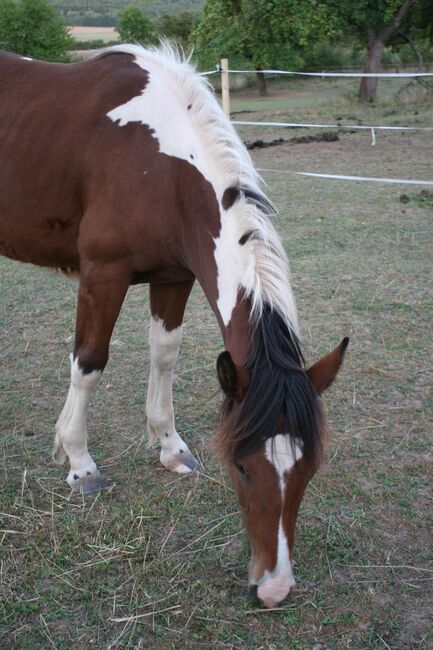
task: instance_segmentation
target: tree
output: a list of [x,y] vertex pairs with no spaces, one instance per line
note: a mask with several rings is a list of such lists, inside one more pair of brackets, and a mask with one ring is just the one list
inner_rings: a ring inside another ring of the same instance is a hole
[[[392,40],[401,28],[411,9],[418,0],[354,0],[345,4],[340,9],[343,22],[343,32],[352,33],[367,50],[367,58],[363,72],[370,73],[379,72],[385,46],[391,44]],[[373,102],[376,96],[377,82],[377,77],[362,78],[358,94],[362,102]]]
[[420,71],[423,67],[423,60],[421,48],[430,49],[433,42],[433,3],[429,0],[417,0],[400,29],[392,39],[391,45],[399,48],[400,45],[408,45],[416,59]]
[[240,57],[252,64],[258,72],[259,87],[262,93],[266,92],[263,75],[259,70],[269,67],[287,67],[298,68],[302,66],[302,52],[309,44],[336,34],[337,23],[331,12],[326,12],[326,3],[320,0],[206,0],[200,21],[193,34],[193,40],[201,62],[208,65],[217,63],[222,54],[235,59]]
[[185,50],[189,45],[191,34],[197,22],[198,16],[196,12],[188,11],[184,11],[177,14],[164,14],[157,20],[156,27],[158,33],[170,39],[175,39]]
[[46,0],[0,0],[0,48],[8,50],[26,56],[52,61],[64,61],[68,59],[68,50],[74,41],[68,33],[59,16]]
[[[346,34],[355,38],[367,51],[364,73],[380,73],[382,59],[385,47],[396,45],[406,42],[416,51],[411,33],[415,30],[424,29],[427,36],[427,30],[431,28],[432,10],[431,0],[340,0],[336,2],[328,2],[329,6],[333,8],[341,21],[341,28]],[[361,79],[359,94],[361,101],[372,103],[375,99],[378,79],[373,77]]]
[[125,42],[136,42],[142,44],[148,43],[154,41],[153,26],[149,18],[143,14],[137,6],[131,5],[124,8],[121,12],[117,27],[121,40]]

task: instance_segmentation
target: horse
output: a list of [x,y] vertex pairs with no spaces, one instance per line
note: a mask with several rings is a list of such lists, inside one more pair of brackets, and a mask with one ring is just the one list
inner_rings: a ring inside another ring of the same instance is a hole
[[305,367],[286,254],[273,224],[275,208],[260,188],[260,181],[247,150],[220,107],[210,85],[172,45],[164,44],[148,49],[133,45],[117,45],[84,62],[61,64],[43,62],[5,52],[0,55],[0,82],[3,92],[0,107],[0,253],[15,260],[58,269],[79,279],[75,334],[68,396],[56,425],[53,457],[59,464],[69,459],[68,485],[86,494],[107,486],[88,450],[86,416],[91,396],[108,361],[110,337],[130,284],[149,283],[151,317],[149,338],[151,365],[146,406],[149,443],[159,443],[161,464],[174,473],[188,473],[199,465],[175,427],[172,394],[173,370],[178,354],[185,307],[195,280],[199,282],[218,322],[225,348],[215,363],[224,398],[215,440],[222,459],[228,465],[250,541],[249,590],[255,603],[271,608],[284,600],[294,583],[292,560],[296,517],[306,486],[320,465],[326,422],[319,396],[337,376],[348,342],[347,338],[310,368]]

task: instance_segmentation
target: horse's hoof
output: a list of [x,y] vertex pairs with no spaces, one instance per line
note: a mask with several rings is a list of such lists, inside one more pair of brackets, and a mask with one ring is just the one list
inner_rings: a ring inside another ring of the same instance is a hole
[[74,491],[81,493],[84,495],[89,495],[98,491],[102,490],[107,489],[108,483],[106,479],[97,471],[96,472],[80,477],[74,478],[78,475],[73,475],[72,478],[73,483],[68,479],[68,483],[70,484]]
[[186,450],[180,450],[178,454],[174,455],[166,456],[162,453],[160,459],[163,465],[170,471],[183,474],[184,473],[189,473],[199,468],[199,464],[192,454],[187,448]]

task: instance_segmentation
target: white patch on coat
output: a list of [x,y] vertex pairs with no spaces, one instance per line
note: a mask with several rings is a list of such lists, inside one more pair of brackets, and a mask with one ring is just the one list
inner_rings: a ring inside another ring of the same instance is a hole
[[[263,196],[259,186],[259,178],[247,150],[219,105],[207,81],[202,77],[166,42],[161,47],[146,50],[138,46],[122,45],[111,47],[106,52],[128,53],[134,56],[134,62],[148,73],[148,81],[140,94],[109,112],[107,117],[122,126],[134,121],[147,126],[158,143],[160,152],[190,162],[213,187],[220,210],[221,227],[218,237],[214,238],[218,294],[217,305],[225,326],[229,324],[240,288],[252,300],[252,319],[259,319],[265,303],[278,310],[289,326],[298,334],[297,314],[290,283],[287,257],[269,216],[243,198],[225,212],[221,204],[223,193],[227,188],[235,186],[247,187]],[[259,237],[241,246],[238,241],[244,233],[252,230],[259,232]]]
[[173,376],[173,370],[178,357],[181,338],[181,327],[176,328],[171,331],[167,331],[162,320],[152,316],[150,323],[149,341],[150,347],[151,365],[146,406],[149,443],[153,444],[159,441],[161,446],[161,462],[173,471],[184,472],[189,471],[187,467],[176,460],[179,454],[190,454],[189,449],[178,434],[175,428],[172,392]]
[[208,168],[208,164],[203,153],[198,133],[192,129],[188,113],[184,109],[184,102],[174,94],[167,99],[166,80],[153,70],[149,70],[149,77],[148,82],[141,94],[109,112],[108,117],[114,122],[118,122],[119,126],[123,126],[131,122],[138,122],[150,128],[152,137],[158,141],[160,152],[170,156],[185,160],[196,167],[207,180],[211,183],[211,172]]
[[226,327],[230,321],[233,310],[236,305],[239,288],[243,286],[244,280],[248,276],[250,267],[254,266],[253,243],[249,241],[242,247],[238,243],[243,234],[248,228],[248,224],[245,218],[245,205],[237,203],[226,211],[220,205],[220,218],[221,226],[218,238],[214,239],[215,245],[214,255],[218,271],[217,281],[218,293],[217,305],[224,323]]
[[73,476],[84,477],[89,471],[92,475],[96,470],[96,465],[88,452],[87,441],[87,430],[86,417],[90,398],[101,376],[101,371],[95,370],[88,374],[84,374],[78,363],[78,359],[73,360],[71,355],[71,378],[69,392],[63,409],[56,426],[55,446],[63,449],[69,459],[70,471],[67,480],[72,487],[76,480]]

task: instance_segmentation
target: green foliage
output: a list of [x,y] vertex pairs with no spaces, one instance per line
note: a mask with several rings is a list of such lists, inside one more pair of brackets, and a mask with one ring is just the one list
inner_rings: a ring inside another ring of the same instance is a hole
[[[363,46],[367,46],[371,33],[378,35],[383,33],[390,24],[403,4],[403,0],[338,0],[325,3],[332,7],[337,21],[342,32],[358,40]],[[418,0],[410,8],[398,27],[396,33],[400,38],[401,44],[401,35],[411,35],[424,38],[428,35],[433,36],[433,5],[430,0]],[[391,34],[396,45],[400,39],[395,39],[395,34]]]
[[164,14],[156,21],[156,30],[158,34],[165,36],[170,39],[175,40],[185,48],[189,45],[191,34],[197,23],[198,17],[197,13],[190,11],[185,11],[178,14]]
[[[332,56],[330,51],[334,40],[342,37],[364,48],[368,45],[369,33],[379,34],[389,25],[402,4],[402,0],[206,0],[199,22],[193,33],[192,39],[201,64],[207,67],[216,63],[223,54],[233,61],[246,60],[256,67],[284,67],[299,68],[317,61],[320,51],[324,56],[324,62],[315,65],[339,65],[337,57]],[[410,33],[425,38],[427,34],[432,33],[433,15],[433,5],[430,0],[418,0],[403,20],[398,30],[399,38],[393,45],[397,46],[403,42],[401,35]]]
[[303,54],[305,69],[310,70],[339,69],[350,68],[356,66],[360,66],[363,62],[363,56],[359,49],[348,47],[344,48],[338,45],[334,45],[323,41],[318,41],[305,50]]
[[137,42],[141,44],[152,42],[154,39],[152,23],[148,17],[144,15],[138,7],[133,5],[131,5],[124,8],[121,13],[117,28],[121,40],[125,42]]
[[65,61],[68,57],[68,50],[73,42],[56,11],[48,4],[47,0],[0,0],[0,44],[1,48],[12,51],[22,55],[52,61]]
[[239,16],[232,12],[228,17],[227,13],[230,9],[229,5],[232,4],[227,0],[207,0],[205,4],[198,24],[192,35],[192,39],[199,62],[205,67],[214,66],[222,56],[227,56],[233,58],[240,55],[242,51],[242,33],[239,32]]
[[289,66],[297,68],[303,65],[303,53],[312,43],[337,35],[338,23],[323,1],[314,0],[206,0],[201,18],[193,36],[197,54],[204,65],[214,64],[222,54],[232,58],[242,57],[252,62],[255,67]]

